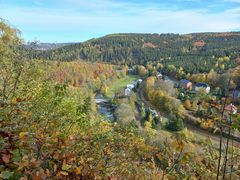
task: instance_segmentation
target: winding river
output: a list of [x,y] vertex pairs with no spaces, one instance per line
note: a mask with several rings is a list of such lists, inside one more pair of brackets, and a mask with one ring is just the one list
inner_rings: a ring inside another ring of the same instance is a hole
[[97,109],[99,113],[100,114],[105,118],[111,122],[114,122],[115,120],[114,112],[116,108],[111,102],[108,98],[104,97],[103,94],[99,93],[95,96],[95,100],[97,107]]

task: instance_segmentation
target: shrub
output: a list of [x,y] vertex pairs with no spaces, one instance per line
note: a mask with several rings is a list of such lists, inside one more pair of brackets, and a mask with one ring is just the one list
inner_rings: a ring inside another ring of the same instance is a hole
[[166,125],[166,129],[170,130],[171,131],[179,131],[183,129],[184,128],[184,124],[182,119],[177,117],[174,118],[169,120],[169,121]]

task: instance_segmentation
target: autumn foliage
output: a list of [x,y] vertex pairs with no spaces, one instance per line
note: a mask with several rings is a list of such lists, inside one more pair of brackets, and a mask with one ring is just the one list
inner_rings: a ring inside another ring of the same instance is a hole
[[[139,129],[132,124],[111,123],[101,118],[96,111],[96,105],[94,99],[94,92],[101,89],[106,81],[111,81],[112,76],[118,74],[113,66],[105,64],[89,64],[85,62],[70,62],[64,63],[27,59],[25,55],[18,51],[18,46],[21,42],[18,36],[18,32],[7,25],[4,21],[0,19],[0,30],[4,32],[0,37],[0,158],[0,179],[7,179],[33,180],[50,179],[187,179],[211,179],[216,178],[216,164],[217,156],[215,150],[210,143],[203,143],[201,151],[197,152],[187,133],[181,132],[175,133],[171,139],[159,139],[161,134],[152,129]],[[144,86],[149,98],[155,105],[163,104],[157,108],[168,114],[173,114],[176,118],[181,118],[182,112],[182,106],[155,85],[155,79],[149,78]],[[239,167],[234,162],[235,173],[232,178],[238,179]],[[141,68],[143,77],[147,73],[145,68]]]

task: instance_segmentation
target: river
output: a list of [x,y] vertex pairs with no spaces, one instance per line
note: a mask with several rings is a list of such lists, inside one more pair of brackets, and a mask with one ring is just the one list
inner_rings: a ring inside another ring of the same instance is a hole
[[102,115],[105,118],[111,122],[114,122],[115,120],[114,112],[116,108],[111,102],[108,98],[104,97],[101,93],[99,93],[95,96],[95,100],[97,107],[98,113]]

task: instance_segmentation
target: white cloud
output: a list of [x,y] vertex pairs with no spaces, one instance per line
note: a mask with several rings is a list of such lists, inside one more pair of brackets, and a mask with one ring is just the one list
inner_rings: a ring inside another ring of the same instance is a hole
[[[37,38],[39,32],[43,34],[40,38],[44,38],[44,33],[52,33],[53,35],[58,33],[81,34],[86,37],[106,34],[111,33],[125,32],[148,33],[180,33],[203,32],[231,31],[236,29],[240,29],[240,9],[238,8],[226,10],[220,13],[216,13],[210,12],[206,9],[190,10],[184,10],[172,9],[164,7],[148,6],[144,7],[133,3],[118,3],[108,0],[94,0],[90,2],[73,0],[60,0],[60,6],[67,2],[70,3],[65,5],[65,8],[37,8],[1,7],[0,5],[1,12],[0,16],[6,19],[23,31],[23,33],[28,39],[32,37],[27,36],[27,33],[33,34],[37,33],[33,36]],[[43,41],[47,41],[47,35]],[[61,38],[68,38],[66,37],[58,37]]]

